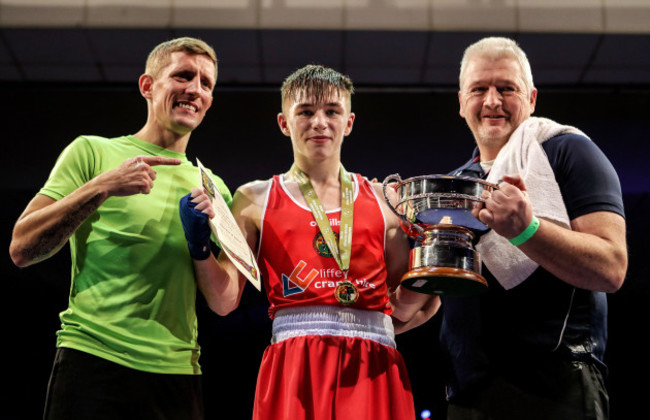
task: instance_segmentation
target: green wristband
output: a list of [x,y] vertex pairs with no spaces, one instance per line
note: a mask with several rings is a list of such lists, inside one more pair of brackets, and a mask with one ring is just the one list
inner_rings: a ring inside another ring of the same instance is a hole
[[526,229],[514,238],[508,239],[513,245],[518,246],[524,243],[530,239],[537,231],[540,225],[540,221],[537,217],[533,216],[532,220]]

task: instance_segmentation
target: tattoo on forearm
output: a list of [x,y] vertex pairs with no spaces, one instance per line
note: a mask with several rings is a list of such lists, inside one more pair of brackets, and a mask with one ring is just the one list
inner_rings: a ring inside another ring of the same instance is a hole
[[79,226],[91,215],[95,212],[102,202],[101,194],[97,194],[81,205],[76,209],[66,214],[59,223],[43,231],[34,245],[28,248],[23,248],[21,252],[24,257],[30,260],[38,260],[47,256],[55,250],[62,246],[74,233]]

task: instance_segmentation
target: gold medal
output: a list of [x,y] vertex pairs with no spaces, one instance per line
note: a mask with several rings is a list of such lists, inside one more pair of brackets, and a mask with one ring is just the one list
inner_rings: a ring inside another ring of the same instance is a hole
[[336,298],[338,302],[344,305],[352,305],[358,300],[359,294],[358,290],[352,282],[345,280],[337,285],[334,293]]
[[307,175],[294,164],[289,171],[295,178],[303,195],[309,206],[320,230],[323,239],[332,256],[336,261],[339,267],[345,274],[346,280],[336,286],[334,293],[337,301],[344,305],[350,305],[355,303],[359,296],[359,291],[353,283],[347,280],[347,273],[350,265],[352,241],[352,233],[354,206],[354,187],[350,176],[344,168],[340,167],[339,176],[341,187],[341,221],[338,241],[331,227],[325,211],[315,192]]

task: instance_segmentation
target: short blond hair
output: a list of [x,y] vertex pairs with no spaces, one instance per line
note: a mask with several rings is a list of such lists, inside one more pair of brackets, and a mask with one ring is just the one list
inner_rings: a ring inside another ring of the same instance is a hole
[[145,73],[155,78],[159,76],[161,70],[167,66],[170,62],[172,53],[179,51],[197,55],[203,55],[207,57],[214,63],[215,69],[215,80],[212,82],[216,82],[218,68],[217,63],[217,57],[213,48],[205,42],[199,39],[190,37],[181,37],[166,41],[156,46],[150,53],[146,62]]

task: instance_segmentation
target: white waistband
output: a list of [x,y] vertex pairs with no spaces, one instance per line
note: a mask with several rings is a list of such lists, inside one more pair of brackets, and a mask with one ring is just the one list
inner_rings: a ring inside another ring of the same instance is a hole
[[277,343],[289,338],[308,335],[328,335],[350,337],[358,337],[375,341],[381,344],[396,348],[394,330],[391,317],[381,312],[328,306],[304,306],[280,309],[276,312],[273,322],[273,332],[272,343]]

